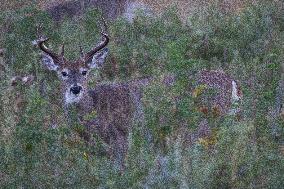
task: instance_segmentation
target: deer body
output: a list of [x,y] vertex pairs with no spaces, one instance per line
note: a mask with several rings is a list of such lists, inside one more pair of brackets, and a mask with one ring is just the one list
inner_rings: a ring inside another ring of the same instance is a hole
[[215,71],[209,71],[205,70],[200,72],[197,78],[197,83],[203,85],[201,84],[206,85],[206,89],[207,88],[215,89],[218,93],[211,99],[210,106],[218,110],[221,114],[230,113],[234,114],[236,110],[235,111],[232,107],[234,104],[239,102],[242,98],[242,92],[239,83],[227,74],[221,71],[213,70]]
[[[131,87],[128,83],[112,84],[100,84],[90,91],[87,86],[89,70],[91,69],[98,68],[104,63],[108,50],[106,47],[109,41],[108,35],[102,32],[103,38],[104,38],[100,44],[89,52],[85,54],[81,51],[81,56],[76,62],[71,62],[65,59],[64,54],[64,45],[62,48],[61,54],[57,54],[48,49],[43,43],[48,39],[41,39],[37,41],[37,44],[44,53],[42,55],[42,63],[50,70],[56,71],[61,81],[62,94],[64,101],[64,106],[67,111],[69,106],[75,106],[78,114],[78,120],[86,129],[78,134],[88,143],[93,143],[92,134],[96,134],[103,142],[108,145],[107,153],[116,160],[123,166],[124,159],[125,159],[128,147],[128,136],[134,119],[136,106],[139,99],[137,91],[135,87]],[[86,118],[86,115],[94,113],[97,115],[93,118]]]
[[[132,90],[128,84],[102,84],[89,91],[76,105],[78,109],[78,116],[81,123],[87,128],[85,132],[81,133],[83,137],[87,142],[91,142],[91,136],[94,132],[104,143],[108,145],[107,153],[117,161],[121,164],[123,164],[123,161],[127,153],[128,145],[128,135],[132,128],[135,111],[135,106],[136,106],[134,98],[136,98]],[[93,114],[94,110],[96,115],[94,119],[85,118],[85,115]]]

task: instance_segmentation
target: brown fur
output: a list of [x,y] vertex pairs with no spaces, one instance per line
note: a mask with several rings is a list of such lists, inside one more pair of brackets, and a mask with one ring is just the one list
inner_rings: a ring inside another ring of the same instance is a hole
[[206,71],[201,71],[199,75],[197,80],[198,84],[206,84],[208,88],[216,89],[218,94],[214,96],[212,100],[212,104],[210,105],[212,108],[214,115],[218,115],[223,114],[228,112],[231,107],[232,103],[231,94],[232,96],[232,81],[235,81],[237,84],[238,90],[237,92],[239,97],[242,97],[242,94],[240,86],[238,82],[228,75],[221,71],[210,71],[204,70]]
[[[85,131],[80,134],[81,137],[89,143],[92,142],[92,134],[96,134],[108,147],[108,149],[105,149],[110,157],[115,160],[118,164],[124,168],[124,162],[127,154],[128,144],[128,135],[131,130],[134,123],[134,117],[136,112],[137,106],[136,102],[137,98],[140,101],[139,91],[137,91],[137,88],[126,83],[122,84],[103,84],[99,85],[94,89],[89,91],[84,97],[76,106],[79,113],[79,117],[80,121],[85,127]],[[95,109],[97,117],[91,120],[85,120],[84,115],[91,114]]]

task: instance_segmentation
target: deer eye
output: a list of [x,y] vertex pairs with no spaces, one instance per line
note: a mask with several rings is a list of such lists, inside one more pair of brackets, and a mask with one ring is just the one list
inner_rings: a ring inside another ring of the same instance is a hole
[[65,77],[67,76],[67,72],[63,72],[65,71],[61,72],[62,76]]
[[87,73],[87,71],[82,71],[82,75],[84,75],[84,77]]

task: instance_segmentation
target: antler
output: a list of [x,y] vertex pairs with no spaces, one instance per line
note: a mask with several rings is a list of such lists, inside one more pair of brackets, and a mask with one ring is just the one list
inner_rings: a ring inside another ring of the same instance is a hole
[[40,49],[51,57],[55,60],[59,61],[61,57],[62,58],[64,54],[64,46],[62,47],[62,51],[60,56],[57,54],[48,49],[44,44],[47,40],[48,41],[49,38],[42,38],[38,40],[37,43]]
[[[40,49],[50,56],[54,59],[58,60],[59,59],[59,55],[58,55],[55,53],[54,53],[47,48],[44,44],[45,42],[49,40],[49,38],[45,38],[41,36],[43,36],[42,31],[42,26],[43,24],[41,23],[36,26],[36,32],[38,39],[38,40],[33,41],[34,46],[35,45],[38,45]],[[63,56],[64,52],[64,44],[62,47],[62,51],[61,55]]]
[[80,45],[79,47],[80,51],[80,55],[81,59],[84,59],[84,55],[85,57],[82,46]]
[[65,54],[64,48],[65,50],[65,46],[66,45],[62,44],[61,49],[61,57],[64,57],[64,52]]
[[[106,34],[103,30],[101,33],[104,39],[103,40],[98,46],[94,48],[90,51],[84,56],[84,60],[87,62],[88,61],[92,58],[95,53],[99,51],[105,47],[106,47],[109,42],[109,38],[108,34]],[[106,30],[107,26],[105,20],[102,18],[104,26],[104,30]],[[81,54],[83,54],[82,51],[81,49]]]

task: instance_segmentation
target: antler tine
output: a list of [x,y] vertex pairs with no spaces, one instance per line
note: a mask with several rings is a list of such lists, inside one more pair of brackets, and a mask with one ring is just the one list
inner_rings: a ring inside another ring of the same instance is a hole
[[66,45],[62,44],[61,49],[61,56],[64,57],[64,52],[65,54],[64,48],[65,50],[65,46]]
[[36,25],[36,32],[37,38],[41,38],[43,36],[42,33],[43,33],[42,30],[43,30],[42,25],[44,24],[40,23]]
[[104,25],[105,30],[102,27],[101,35],[102,33],[103,40],[99,45],[87,53],[86,54],[84,57],[84,60],[87,61],[91,59],[95,53],[99,51],[108,45],[109,41],[109,37],[107,33],[105,32],[104,32],[107,28],[107,25],[103,17],[102,16],[102,20]]
[[108,28],[105,20],[103,16],[101,17],[102,19],[103,24],[102,31],[103,33],[104,31],[107,32]]
[[84,58],[84,53],[81,45],[79,46],[80,50],[80,54],[81,58]]

